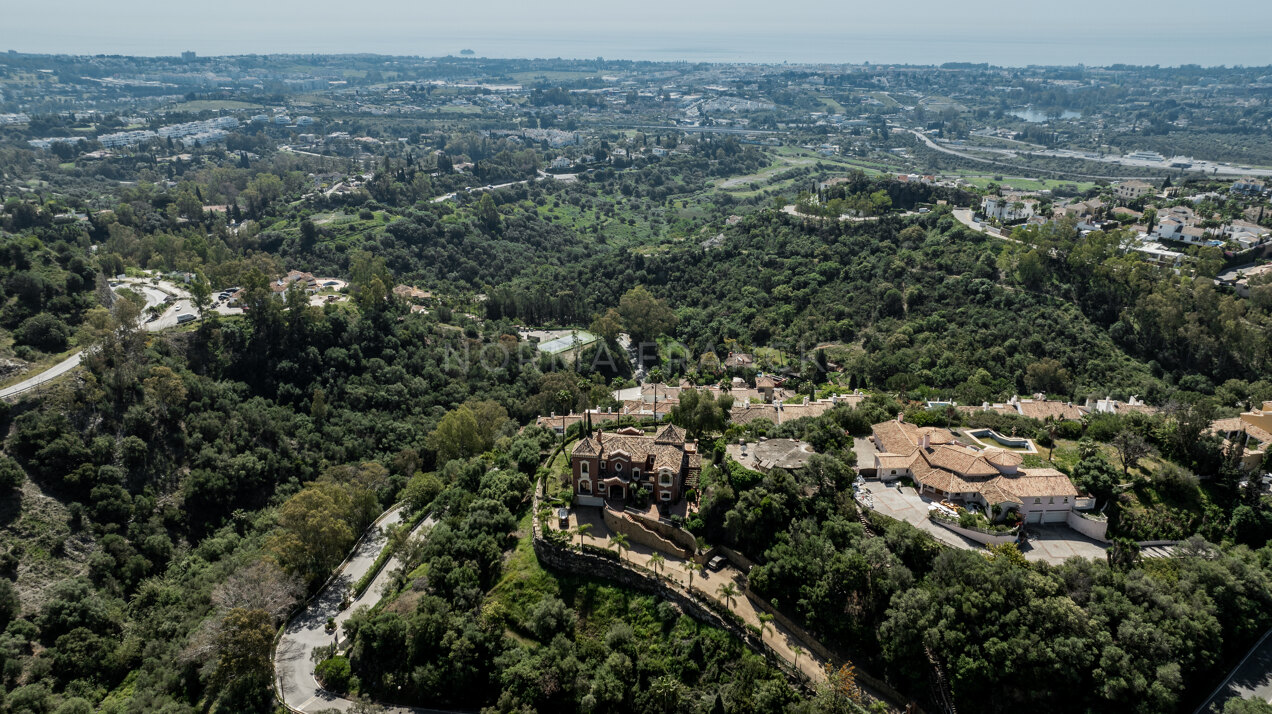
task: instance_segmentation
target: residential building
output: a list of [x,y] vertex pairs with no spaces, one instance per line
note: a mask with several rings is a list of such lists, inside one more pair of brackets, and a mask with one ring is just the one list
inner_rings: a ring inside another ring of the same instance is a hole
[[1179,267],[1187,256],[1180,252],[1170,250],[1158,242],[1142,242],[1134,246],[1134,250],[1142,254],[1148,262],[1164,267]]
[[1235,418],[1217,420],[1211,426],[1211,431],[1223,438],[1225,446],[1238,445],[1242,448],[1241,468],[1250,471],[1254,471],[1260,468],[1265,461],[1267,450],[1272,444],[1272,401],[1264,401],[1261,408],[1252,409]]
[[990,218],[1002,221],[1014,221],[1027,219],[1035,215],[1038,204],[1038,200],[1019,194],[1010,194],[1003,196],[987,196],[982,199],[982,213]]
[[990,518],[999,518],[1011,511],[1017,511],[1026,523],[1064,523],[1073,508],[1093,506],[1091,498],[1082,496],[1066,475],[1052,468],[1022,468],[1023,458],[1020,453],[992,447],[983,449],[963,444],[947,429],[916,426],[906,422],[900,414],[897,419],[872,426],[876,473],[882,480],[893,480],[905,476],[913,480],[921,495],[966,504],[977,504]]
[[1250,196],[1254,196],[1261,195],[1265,189],[1264,182],[1249,178],[1243,178],[1233,182],[1230,192]]
[[1133,180],[1120,183],[1114,187],[1114,194],[1120,200],[1127,202],[1133,201],[1152,192],[1155,187],[1151,184],[1137,180]]
[[622,502],[632,495],[636,488],[643,487],[649,490],[656,503],[675,503],[680,501],[686,488],[696,486],[701,464],[697,441],[687,441],[683,430],[673,425],[665,425],[651,436],[638,429],[628,427],[609,434],[600,430],[577,442],[571,454],[572,484],[576,504],[601,507],[608,500]]

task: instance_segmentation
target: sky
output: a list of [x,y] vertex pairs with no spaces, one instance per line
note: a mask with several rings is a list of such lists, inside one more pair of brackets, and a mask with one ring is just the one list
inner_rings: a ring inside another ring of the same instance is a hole
[[1200,3],[1195,0],[1071,0],[1062,3],[1031,0],[908,0],[904,2],[827,0],[782,3],[771,0],[643,0],[629,4],[593,0],[358,0],[222,0],[216,3],[144,0],[11,0],[0,16],[0,49],[34,53],[174,55],[188,49],[203,55],[261,53],[367,53],[436,56],[471,49],[487,57],[555,57],[711,61],[892,63],[989,62],[997,64],[1181,64],[1272,65],[1272,0],[1228,0],[1222,3]]

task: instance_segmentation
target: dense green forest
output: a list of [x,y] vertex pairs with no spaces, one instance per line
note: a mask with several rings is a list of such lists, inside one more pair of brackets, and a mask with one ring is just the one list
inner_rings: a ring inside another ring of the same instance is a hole
[[[1137,555],[1138,504],[1124,497],[1110,501],[1108,511],[1114,543],[1108,563],[1075,559],[1055,566],[1028,562],[1014,545],[992,548],[988,555],[943,547],[911,525],[871,513],[868,533],[848,492],[853,455],[843,432],[860,433],[903,410],[919,424],[933,413],[877,395],[855,409],[843,405],[822,415],[773,426],[764,422],[730,426],[712,448],[718,458],[727,440],[762,436],[806,438],[821,452],[797,473],[776,469],[765,475],[738,467],[707,466],[701,477],[702,511],[685,525],[711,542],[731,545],[759,563],[748,576],[752,587],[866,668],[884,672],[910,692],[931,694],[927,652],[944,665],[957,706],[982,711],[1011,711],[1023,706],[1058,712],[1101,711],[1114,708],[1153,713],[1188,708],[1216,677],[1272,623],[1265,610],[1272,595],[1272,510],[1256,490],[1239,488],[1240,471],[1220,462],[1218,476],[1203,488],[1211,503],[1203,521],[1184,533],[1199,531],[1170,559],[1142,560]],[[1083,442],[1112,439],[1124,430],[1151,435],[1162,452],[1185,462],[1193,452],[1222,460],[1217,440],[1198,434],[1187,445],[1163,440],[1188,425],[1184,416],[1125,419],[1110,415],[1087,424],[1069,423]],[[1107,500],[1122,476],[1094,450],[1074,471],[1075,481]],[[1164,470],[1149,478],[1149,489],[1201,498],[1198,484]],[[970,425],[1039,429],[1040,441],[1048,438],[1037,421],[991,414],[971,417]],[[1038,682],[1064,679],[1066,696]]]
[[[37,359],[88,344],[84,369],[42,396],[4,407],[0,567],[0,670],[7,712],[269,711],[270,638],[292,605],[317,588],[379,511],[400,500],[441,520],[398,578],[391,602],[351,620],[349,653],[324,660],[319,675],[334,689],[383,699],[500,711],[822,711],[839,704],[794,692],[778,672],[739,642],[651,600],[596,581],[547,575],[527,548],[526,496],[552,434],[521,425],[544,413],[606,405],[627,361],[602,369],[545,358],[516,336],[518,325],[592,328],[614,352],[619,330],[658,346],[649,363],[667,378],[719,381],[718,360],[735,348],[787,356],[793,387],[815,395],[833,363],[839,388],[869,387],[875,395],[859,409],[838,408],[815,420],[741,427],[679,411],[672,416],[711,443],[716,462],[702,473],[700,513],[684,524],[705,542],[731,545],[757,562],[752,587],[837,649],[919,697],[926,689],[928,652],[944,665],[961,709],[1182,711],[1270,621],[1272,508],[1239,483],[1229,453],[1204,432],[1212,418],[1271,397],[1272,303],[1262,285],[1248,301],[1217,290],[1211,280],[1159,270],[1123,248],[1119,232],[1079,235],[1068,226],[1017,231],[1015,243],[964,230],[943,206],[923,215],[855,222],[798,218],[756,200],[745,206],[709,193],[710,180],[764,167],[763,151],[722,140],[658,163],[608,166],[567,182],[538,181],[434,203],[432,193],[461,185],[432,179],[421,160],[387,159],[365,190],[339,200],[314,193],[299,159],[278,157],[266,166],[209,169],[167,188],[146,184],[124,187],[110,210],[59,220],[73,206],[14,199],[5,203],[0,321],[16,355]],[[1103,502],[1119,539],[1198,536],[1170,561],[1140,561],[1122,539],[1107,563],[1030,564],[1009,548],[984,556],[943,550],[909,525],[875,521],[868,536],[851,498],[852,435],[903,410],[912,420],[939,419],[916,404],[935,395],[972,405],[1038,391],[1064,400],[1133,395],[1171,408],[1157,416],[1102,417],[1055,427],[1027,420],[984,424],[1084,444],[1067,471]],[[107,298],[104,279],[131,268],[200,271],[216,287],[242,286],[247,313],[154,335],[137,329],[132,301]],[[724,465],[719,435],[802,437],[821,452],[806,472],[761,474]],[[905,209],[966,195],[857,175],[826,195],[831,201]],[[349,276],[352,301],[314,309],[297,289],[275,300],[268,283],[286,268]],[[489,180],[528,178],[538,164],[507,146],[455,148],[480,157]],[[389,292],[401,280],[439,293],[430,313],[413,312]],[[1127,454],[1137,438],[1162,464],[1112,463],[1108,449]],[[235,200],[229,215],[202,211],[210,200]],[[1070,697],[1053,697],[1057,673]]]

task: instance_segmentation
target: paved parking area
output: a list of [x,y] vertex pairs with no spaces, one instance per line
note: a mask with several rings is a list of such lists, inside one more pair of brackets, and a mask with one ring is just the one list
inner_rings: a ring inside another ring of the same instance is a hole
[[[981,544],[963,537],[954,532],[932,523],[928,518],[928,504],[932,501],[919,495],[913,488],[905,487],[898,489],[895,482],[868,481],[864,488],[871,494],[875,510],[891,517],[908,522],[932,535],[941,542],[951,546],[974,550],[984,548]],[[1105,559],[1106,546],[1063,525],[1029,525],[1027,529],[1030,537],[1021,550],[1025,557],[1030,560],[1058,564],[1072,557]]]
[[869,438],[859,437],[854,437],[854,449],[857,459],[856,469],[875,469],[874,457],[876,452],[874,444]]
[[1027,530],[1029,538],[1021,550],[1027,559],[1057,564],[1073,557],[1105,559],[1106,555],[1106,546],[1063,525],[1028,525]]
[[982,545],[934,524],[928,519],[928,505],[930,501],[918,495],[914,488],[904,487],[898,489],[895,482],[868,481],[864,488],[871,494],[875,510],[890,517],[905,521],[926,532],[945,544],[966,549],[980,549]]

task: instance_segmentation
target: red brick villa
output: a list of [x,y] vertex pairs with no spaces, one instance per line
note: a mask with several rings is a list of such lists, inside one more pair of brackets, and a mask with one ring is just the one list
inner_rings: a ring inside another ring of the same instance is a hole
[[602,506],[607,499],[623,502],[638,487],[643,486],[649,491],[654,502],[672,504],[680,501],[686,488],[696,485],[701,463],[696,441],[688,442],[682,429],[673,425],[666,425],[650,436],[638,429],[630,427],[606,434],[599,430],[594,434],[579,441],[572,451],[571,459],[574,500],[579,505]]

